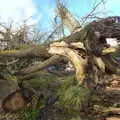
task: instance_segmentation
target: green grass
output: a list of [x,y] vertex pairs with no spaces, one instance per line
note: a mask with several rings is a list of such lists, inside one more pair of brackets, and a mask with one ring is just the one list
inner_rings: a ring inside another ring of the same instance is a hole
[[70,113],[73,113],[80,110],[81,109],[88,98],[89,91],[87,91],[89,90],[77,84],[77,82],[74,76],[72,77],[68,77],[68,79],[67,79],[59,90],[58,93],[59,97],[59,101],[61,105],[62,106],[63,106],[67,109],[68,109]]
[[120,50],[119,50],[112,55],[115,57],[120,57]]
[[28,108],[23,110],[19,113],[20,119],[21,120],[36,120],[36,118],[38,114],[39,110],[35,109],[33,109],[29,108],[28,110]]

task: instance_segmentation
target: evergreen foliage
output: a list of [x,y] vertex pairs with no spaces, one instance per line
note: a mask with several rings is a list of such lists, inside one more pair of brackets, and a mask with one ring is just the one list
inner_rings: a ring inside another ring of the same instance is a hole
[[61,105],[68,109],[69,112],[73,112],[75,109],[75,111],[78,110],[76,111],[80,110],[85,103],[86,102],[87,102],[89,92],[88,89],[85,88],[77,84],[77,82],[74,76],[73,77],[69,76],[71,77],[68,77],[68,79],[64,81],[62,86],[59,90],[58,92],[60,103]]

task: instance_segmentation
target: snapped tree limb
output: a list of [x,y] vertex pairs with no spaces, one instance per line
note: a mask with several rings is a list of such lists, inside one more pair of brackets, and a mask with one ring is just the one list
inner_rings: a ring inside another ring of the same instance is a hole
[[78,21],[74,18],[70,12],[63,4],[63,3],[60,2],[60,0],[57,0],[57,5],[59,17],[60,17],[63,23],[63,25],[65,25],[68,29],[70,32],[71,33],[75,31],[79,28],[81,28],[81,27]]
[[46,60],[47,61],[41,62],[40,62],[36,64],[33,66],[26,68],[19,73],[20,74],[31,74],[29,73],[40,71],[40,70],[45,68],[49,66],[50,65],[55,64],[55,63],[60,61],[60,59],[61,61],[60,56],[56,55],[53,55],[53,56]]
[[51,44],[48,52],[51,54],[55,54],[64,56],[68,58],[72,63],[74,66],[76,70],[76,75],[77,79],[79,82],[81,84],[85,78],[85,68],[87,61],[87,60],[82,58],[82,57],[78,55],[76,51],[71,49],[67,47],[68,45],[64,42],[59,42],[61,43],[57,42],[54,42],[56,43]]
[[14,50],[16,49],[10,50],[0,50],[0,56],[5,57],[15,57],[19,58],[30,57],[32,58],[37,57],[46,58],[50,57],[50,54],[48,54],[47,49],[47,47],[43,45],[44,46],[36,46],[32,48],[29,48],[21,50]]

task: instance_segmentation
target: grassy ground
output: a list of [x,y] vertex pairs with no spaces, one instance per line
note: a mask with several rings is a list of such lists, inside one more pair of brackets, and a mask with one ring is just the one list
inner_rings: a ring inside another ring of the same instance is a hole
[[[94,120],[107,120],[104,118],[109,117],[112,115],[108,112],[109,113],[103,113],[102,111],[112,107],[113,108],[120,108],[120,89],[119,91],[120,85],[119,78],[112,83],[111,85],[107,86],[107,91],[104,93],[103,93],[100,95],[97,94],[92,96],[91,99],[87,105],[84,105],[84,109],[80,109],[81,101],[81,99],[83,102],[84,94],[84,88],[83,90],[80,86],[76,86],[76,83],[73,76],[62,78],[57,79],[53,76],[50,77],[46,76],[42,76],[38,79],[33,79],[30,81],[25,81],[24,84],[25,87],[32,88],[35,90],[36,90],[36,96],[37,94],[39,97],[39,93],[44,93],[46,96],[40,100],[38,105],[37,107],[25,109],[16,113],[8,113],[2,112],[0,115],[0,120],[35,120],[37,115],[39,114],[39,112],[40,108],[44,107],[45,102],[47,99],[47,97],[53,95],[51,96],[59,95],[60,97],[59,101],[54,104],[53,106],[46,110],[49,118],[49,120]],[[87,97],[87,94],[84,96]],[[82,96],[82,100],[81,97]]]

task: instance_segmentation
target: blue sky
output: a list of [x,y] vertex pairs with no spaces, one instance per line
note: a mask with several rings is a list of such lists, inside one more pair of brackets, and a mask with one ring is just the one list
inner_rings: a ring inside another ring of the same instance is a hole
[[[13,20],[13,22],[14,22],[19,25],[24,20],[29,18],[28,24],[36,24],[38,28],[44,30],[42,31],[46,31],[50,30],[51,26],[51,22],[54,15],[55,17],[55,14],[54,9],[56,8],[56,4],[55,0],[8,0],[0,0],[0,22],[6,22]],[[64,2],[67,7],[77,19],[79,19],[83,16],[87,15],[91,10],[93,4],[95,0],[64,0],[66,2]],[[100,16],[118,15],[120,15],[120,0],[107,0],[106,4],[104,5],[106,6],[102,5],[97,9],[98,12],[102,12],[104,14],[97,14]],[[97,0],[95,1],[99,2],[99,0]]]
[[[56,4],[55,0],[34,0],[34,4],[35,2],[36,7],[42,14],[42,16],[39,22],[40,22],[42,28],[45,29],[49,29],[51,26],[51,21],[53,17],[52,17],[54,13],[54,9],[56,8]],[[80,18],[87,15],[92,9],[93,5],[95,2],[95,0],[65,0],[64,2],[67,7],[77,19],[81,19]],[[97,15],[99,16],[106,17],[110,15],[110,16],[115,15],[120,15],[120,0],[107,0],[105,3],[105,5],[101,4],[97,9],[96,11],[100,12],[102,13]],[[101,0],[96,0],[97,2],[97,3]]]

